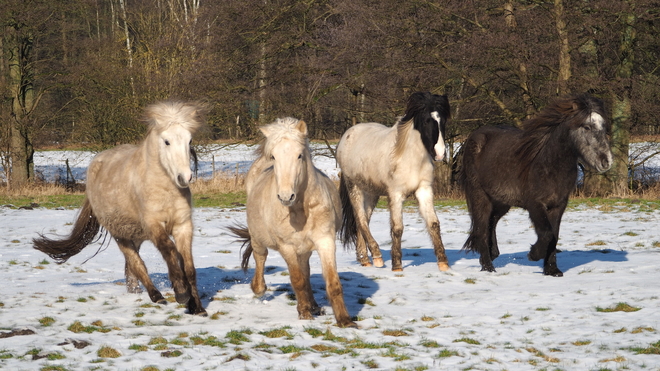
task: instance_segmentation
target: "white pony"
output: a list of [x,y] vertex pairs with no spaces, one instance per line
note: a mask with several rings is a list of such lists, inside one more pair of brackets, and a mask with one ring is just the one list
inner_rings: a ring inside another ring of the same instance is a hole
[[314,299],[310,281],[309,259],[314,249],[318,252],[326,285],[326,291],[339,327],[358,327],[350,318],[345,306],[342,286],[337,272],[335,252],[336,231],[341,226],[341,207],[335,184],[313,165],[307,139],[307,127],[304,121],[291,118],[283,118],[260,128],[266,138],[258,150],[260,156],[253,164],[248,173],[246,182],[247,194],[247,228],[239,226],[229,229],[248,246],[243,255],[242,268],[247,271],[250,256],[254,255],[256,269],[251,284],[252,292],[261,297],[266,291],[264,268],[269,248],[280,252],[287,264],[297,301],[297,308],[300,319],[311,319],[323,311]]
[[143,284],[153,302],[165,304],[166,300],[155,287],[139,254],[141,243],[149,239],[158,249],[166,262],[177,302],[186,304],[190,314],[206,315],[198,294],[192,252],[192,236],[193,232],[190,183],[192,178],[191,163],[191,137],[201,125],[198,105],[179,102],[160,102],[146,108],[146,118],[149,128],[146,138],[138,145],[122,145],[102,152],[95,157],[89,166],[87,176],[86,197],[70,236],[58,241],[41,236],[33,240],[35,248],[49,255],[59,263],[64,262],[95,240],[101,228],[105,228],[115,240],[125,257],[125,273],[128,292],[140,292],[139,282]]
[[375,266],[380,267],[384,265],[380,249],[369,229],[370,218],[380,196],[385,194],[389,200],[392,245],[391,252],[393,272],[403,270],[402,262],[401,239],[403,231],[402,205],[405,198],[414,193],[419,203],[419,211],[425,222],[433,244],[438,266],[441,271],[447,271],[449,267],[440,233],[440,227],[433,203],[433,160],[441,161],[445,154],[444,136],[446,123],[451,113],[447,97],[424,92],[416,92],[410,96],[405,115],[392,128],[376,123],[364,123],[353,126],[344,133],[337,147],[337,161],[341,169],[340,182],[340,193],[344,215],[341,232],[343,245],[356,244],[357,260],[364,266],[371,266],[367,251],[367,245]]

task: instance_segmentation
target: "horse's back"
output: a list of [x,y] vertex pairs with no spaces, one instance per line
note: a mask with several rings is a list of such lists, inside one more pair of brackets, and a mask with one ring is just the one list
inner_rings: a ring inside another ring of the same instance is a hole
[[523,133],[520,129],[509,126],[484,126],[477,129],[469,135],[465,142],[463,150],[463,161],[460,180],[464,189],[468,194],[477,189],[484,191],[491,197],[507,203],[518,204],[518,195],[521,191],[519,182],[520,172],[520,167],[515,158],[515,148]]
[[367,182],[373,183],[373,186],[377,187],[379,180],[389,178],[390,160],[393,150],[396,137],[396,129],[391,128],[378,123],[362,123],[351,127],[344,133],[337,147],[337,161],[341,169],[342,175],[355,181],[361,180],[366,183]]

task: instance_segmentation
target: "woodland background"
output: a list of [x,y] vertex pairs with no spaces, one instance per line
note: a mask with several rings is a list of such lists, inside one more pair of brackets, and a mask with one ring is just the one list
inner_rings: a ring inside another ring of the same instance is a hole
[[[639,186],[627,175],[646,158],[629,161],[628,148],[631,136],[646,136],[647,140],[660,133],[660,2],[655,0],[380,0],[376,1],[346,0],[65,0],[0,0],[0,158],[7,173],[7,187],[16,187],[34,180],[32,157],[35,148],[70,146],[100,149],[140,139],[145,129],[137,119],[145,105],[161,99],[198,100],[207,106],[209,129],[202,137],[207,140],[249,140],[257,137],[257,127],[283,115],[305,119],[313,139],[335,139],[356,122],[375,121],[390,125],[403,113],[408,95],[418,90],[448,95],[452,109],[448,142],[459,141],[479,125],[498,124],[518,125],[557,96],[587,92],[605,100],[610,115],[616,165],[602,177],[587,172],[584,183],[585,193],[623,195]],[[439,166],[439,184],[451,186],[451,163]]]

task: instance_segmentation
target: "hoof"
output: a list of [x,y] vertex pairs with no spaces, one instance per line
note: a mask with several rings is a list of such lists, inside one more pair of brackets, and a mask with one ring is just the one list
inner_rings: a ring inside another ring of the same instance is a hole
[[492,272],[496,272],[495,268],[493,268],[495,267],[491,265],[489,266],[482,266],[482,267],[481,271]]
[[538,261],[544,258],[545,253],[542,253],[538,251],[537,250],[533,245],[530,251],[527,255],[528,259],[531,261]]
[[370,267],[372,266],[371,262],[367,261],[365,262],[358,262],[362,265],[360,266],[366,267]]
[[561,271],[556,267],[547,267],[549,268],[544,268],[544,270],[543,274],[546,275],[556,277],[563,277],[563,272]]
[[393,272],[402,272],[403,270],[404,269],[400,266],[396,266],[398,267],[393,266],[392,269]]
[[322,307],[316,306],[317,307],[313,307],[311,310],[312,315],[316,316],[325,315],[325,311]]
[[194,312],[190,312],[189,310],[189,314],[190,314],[202,317],[208,317],[208,314],[206,310],[202,309]]
[[182,293],[175,293],[175,300],[180,304],[186,304],[190,300],[191,296],[189,292],[186,292]]
[[444,262],[438,262],[438,269],[443,272],[451,270],[448,264],[449,263]]
[[345,320],[347,321],[337,321],[337,326],[341,328],[358,328],[358,325],[354,322],[350,320]]
[[192,315],[195,315],[203,317],[207,317],[209,315],[208,314],[204,308],[200,306],[197,306],[195,300],[192,300],[188,302],[188,313]]
[[307,313],[299,313],[299,319],[302,320],[313,320],[314,318],[310,311]]
[[373,264],[374,266],[379,268],[384,266],[384,262],[382,258],[383,257],[378,257],[380,258],[373,258]]
[[167,304],[167,300],[164,298],[160,292],[156,290],[156,291],[149,294],[151,301],[158,304],[165,305]]

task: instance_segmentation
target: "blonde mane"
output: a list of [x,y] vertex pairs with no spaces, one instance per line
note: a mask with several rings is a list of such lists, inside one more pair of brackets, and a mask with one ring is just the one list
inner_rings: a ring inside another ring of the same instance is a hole
[[393,149],[392,154],[394,159],[398,158],[402,156],[407,144],[408,137],[413,127],[414,120],[412,119],[406,122],[401,122],[401,118],[395,125],[396,129],[396,140]]
[[148,131],[154,130],[157,132],[162,132],[174,124],[181,125],[187,130],[194,134],[202,125],[203,119],[202,120],[203,107],[197,103],[189,103],[177,101],[166,101],[154,103],[146,107],[143,120],[148,124]]
[[297,129],[300,120],[290,117],[283,118],[277,118],[274,122],[260,128],[266,137],[260,144],[258,149],[256,151],[262,157],[268,157],[270,156],[275,145],[285,139],[293,140],[302,146],[308,147],[308,139],[306,133],[303,133]]

